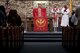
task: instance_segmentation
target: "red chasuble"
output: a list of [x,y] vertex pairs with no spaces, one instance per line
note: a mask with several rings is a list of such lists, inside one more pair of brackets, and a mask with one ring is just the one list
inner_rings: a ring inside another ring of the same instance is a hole
[[46,8],[41,8],[40,7],[41,10],[41,16],[39,16],[39,12],[38,9],[40,8],[38,8],[34,8],[33,11],[33,17],[46,17]]

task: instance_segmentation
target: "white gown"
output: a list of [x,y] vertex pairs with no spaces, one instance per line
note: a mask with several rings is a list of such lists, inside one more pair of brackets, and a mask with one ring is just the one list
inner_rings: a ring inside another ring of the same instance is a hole
[[69,16],[70,10],[68,8],[65,13],[64,10],[66,9],[62,8],[61,12],[63,15],[62,14],[61,26],[65,26],[63,27],[69,26]]

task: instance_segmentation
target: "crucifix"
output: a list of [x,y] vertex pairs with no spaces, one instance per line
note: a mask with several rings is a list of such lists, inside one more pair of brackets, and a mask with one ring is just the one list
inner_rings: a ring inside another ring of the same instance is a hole
[[6,0],[6,4],[8,5],[9,4],[9,0]]

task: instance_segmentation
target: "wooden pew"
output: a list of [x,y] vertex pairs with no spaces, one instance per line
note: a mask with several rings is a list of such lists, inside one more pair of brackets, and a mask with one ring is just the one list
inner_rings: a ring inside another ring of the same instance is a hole
[[75,50],[79,48],[80,48],[80,27],[65,27],[63,28],[62,29],[62,38],[63,36],[62,41],[62,45],[63,47],[68,49],[71,50]]
[[19,26],[21,27],[17,26],[13,27],[12,26],[10,27],[0,27],[0,46],[1,50],[2,48],[8,51],[15,51],[21,48],[24,43],[23,42],[24,37],[23,36],[23,31],[24,31],[23,27]]

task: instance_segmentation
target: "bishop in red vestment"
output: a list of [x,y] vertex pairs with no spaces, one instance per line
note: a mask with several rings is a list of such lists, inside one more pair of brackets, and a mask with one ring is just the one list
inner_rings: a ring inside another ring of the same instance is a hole
[[38,4],[38,8],[34,8],[33,11],[33,17],[46,17],[47,16],[46,13],[46,8],[43,8],[41,4]]
[[34,8],[33,11],[34,23],[34,31],[37,32],[43,32],[43,31],[47,32],[48,30],[48,21],[46,13],[46,8],[43,8],[41,4],[38,4],[38,8]]

